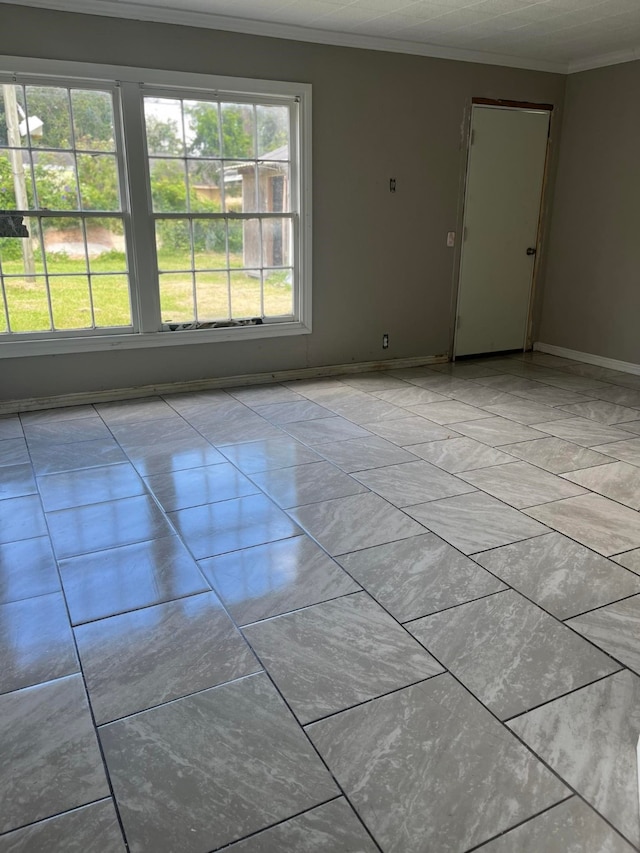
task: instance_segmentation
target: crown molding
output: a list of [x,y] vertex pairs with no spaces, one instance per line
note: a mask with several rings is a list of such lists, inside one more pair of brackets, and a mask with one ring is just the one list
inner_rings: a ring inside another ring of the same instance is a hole
[[[406,40],[378,37],[233,17],[118,0],[10,0],[10,4],[76,13],[171,24],[335,46],[407,54],[441,59],[493,65],[554,73],[567,74],[570,70],[566,63],[541,60],[504,54],[445,47]],[[0,0],[1,5],[8,0]]]
[[568,70],[568,74],[578,73],[582,71],[590,70],[629,62],[640,59],[640,47],[638,47],[601,55],[569,63]]

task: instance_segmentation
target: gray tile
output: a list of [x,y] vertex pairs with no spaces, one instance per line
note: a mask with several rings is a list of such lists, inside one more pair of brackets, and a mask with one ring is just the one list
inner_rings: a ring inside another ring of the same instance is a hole
[[381,371],[372,371],[361,373],[345,374],[340,376],[339,380],[343,383],[358,390],[371,392],[375,391],[399,389],[403,388],[405,383],[393,376],[387,370]]
[[252,495],[246,497],[185,509],[170,513],[170,517],[188,548],[198,560],[247,547],[290,537],[300,533],[299,528],[278,508],[267,498],[262,495]]
[[251,475],[252,480],[281,507],[288,508],[344,496],[366,492],[366,488],[335,466],[325,461],[303,465],[267,471]]
[[194,411],[207,409],[222,405],[229,405],[236,402],[224,389],[209,389],[207,390],[176,393],[163,395],[163,399],[176,411],[184,415]]
[[631,438],[628,440],[614,442],[594,447],[594,450],[633,465],[640,466],[640,438]]
[[153,475],[146,480],[148,486],[166,512],[237,498],[256,493],[260,490],[231,464],[227,463]]
[[300,399],[301,401],[273,403],[255,406],[255,410],[257,414],[274,424],[283,424],[329,417],[333,414],[327,409],[311,401]]
[[300,396],[296,393],[283,385],[279,384],[266,384],[259,385],[229,388],[225,392],[232,397],[249,406],[254,406],[286,402],[296,402],[300,400]]
[[141,495],[145,493],[144,483],[133,467],[128,464],[112,465],[46,475],[39,478],[39,486],[45,511],[53,511]]
[[542,853],[623,853],[632,853],[633,848],[579,798],[574,796],[494,840],[478,849],[478,853]]
[[424,388],[417,387],[410,384],[403,388],[398,388],[375,391],[375,396],[382,400],[395,406],[405,407],[425,403],[444,402],[447,398],[442,395]]
[[265,674],[257,674],[101,727],[100,735],[116,798],[131,850],[159,853],[199,853],[217,848],[334,798],[340,792]]
[[455,428],[458,432],[492,447],[508,444],[514,442],[526,441],[544,437],[544,434],[537,429],[500,417],[487,417],[480,420],[475,420],[463,423],[456,423]]
[[68,444],[55,445],[37,444],[31,448],[31,455],[36,473],[40,475],[96,467],[128,461],[122,450],[113,438],[107,438]]
[[208,590],[209,586],[176,535],[112,549],[60,561],[60,572],[73,625],[86,622]]
[[112,800],[103,800],[0,836],[0,853],[81,853],[125,853],[126,850]]
[[64,444],[95,440],[105,440],[111,438],[111,434],[103,422],[98,417],[91,417],[69,420],[58,420],[45,423],[28,423],[24,425],[24,431],[27,441],[30,445],[43,444]]
[[579,417],[583,417],[607,425],[613,425],[628,421],[633,421],[638,419],[638,411],[634,409],[623,406],[610,402],[599,400],[594,401],[563,406],[562,409],[574,416]]
[[552,533],[479,554],[473,559],[559,619],[565,619],[640,591],[640,579],[611,561],[557,533]]
[[415,461],[359,472],[353,477],[397,507],[403,507],[436,499],[472,492],[474,488],[456,477],[425,461]]
[[437,372],[460,378],[473,380],[489,376],[496,375],[499,371],[494,368],[489,367],[484,360],[479,360],[475,362],[465,360],[456,362],[449,362],[441,364],[434,364],[431,368]]
[[406,417],[407,413],[405,409],[367,394],[357,394],[332,402],[326,402],[325,405],[338,415],[357,425],[361,425],[370,422],[382,422]]
[[504,392],[513,393],[536,390],[542,387],[539,383],[520,376],[505,373],[484,377],[477,377],[476,380],[478,384],[487,386],[491,388],[500,390]]
[[442,672],[442,667],[428,654],[377,604],[365,593],[361,592],[248,626],[242,630],[298,719],[304,724]]
[[617,385],[603,389],[599,389],[593,394],[600,400],[605,400],[622,406],[640,408],[640,391],[630,388],[621,387]]
[[279,438],[282,434],[280,429],[245,407],[243,412],[237,412],[229,411],[225,412],[224,418],[216,417],[207,424],[198,423],[196,419],[192,421],[199,431],[214,445],[221,446],[242,442],[246,442]]
[[[640,434],[640,420],[635,420],[637,421],[626,422],[620,425],[620,429],[624,430],[624,431],[636,434]],[[607,439],[610,441],[612,439]]]
[[0,832],[5,832],[105,797],[110,794],[80,674],[68,677],[0,696],[0,750],[3,772],[0,776]]
[[610,457],[567,441],[557,438],[548,437],[524,442],[507,444],[504,448],[509,454],[529,462],[552,473],[557,474],[610,462]]
[[144,476],[148,476],[152,474],[193,469],[228,462],[225,457],[202,437],[167,443],[155,442],[147,446],[138,446],[128,449],[128,455],[135,468]]
[[274,853],[274,851],[295,851],[301,853],[375,853],[378,849],[344,798],[338,798],[249,838],[231,845],[228,849],[230,853]]
[[427,528],[466,554],[478,552],[549,532],[546,527],[526,517],[520,512],[505,505],[496,499],[478,492],[453,497],[414,506],[406,509],[407,513]]
[[640,675],[640,595],[636,595],[571,619],[567,624],[625,665]]
[[[425,388],[446,396],[451,397],[454,391],[468,388],[470,384],[467,380],[440,374],[432,370],[427,373],[419,375],[416,373],[410,377],[404,374],[409,372],[402,371],[404,380],[419,387]],[[394,371],[394,375],[399,375],[399,371]]]
[[96,404],[95,409],[102,418],[108,425],[143,422],[177,416],[174,411],[165,401],[158,397],[145,397],[147,398],[134,399]]
[[35,480],[31,464],[19,464],[3,466],[0,478],[0,500],[34,494],[37,492]]
[[496,389],[492,389],[472,382],[467,382],[461,387],[456,387],[451,389],[446,392],[452,398],[475,407],[486,409],[488,406],[500,403],[512,402],[515,398],[511,395]]
[[0,440],[23,438],[23,431],[20,419],[17,415],[9,415],[7,416],[0,416]]
[[290,511],[291,516],[332,556],[406,538],[423,533],[424,528],[376,495],[368,493],[325,501],[300,507]]
[[0,467],[17,465],[18,464],[29,464],[31,460],[24,437],[18,438],[11,438],[0,440]]
[[156,444],[162,444],[193,440],[198,441],[201,437],[195,429],[168,407],[171,416],[156,420],[131,423],[127,421],[112,423],[110,429],[116,439],[126,451],[142,446],[147,447]]
[[622,565],[640,575],[640,549],[635,549],[618,555],[611,558],[616,562]]
[[546,371],[543,379],[544,383],[560,389],[579,392],[589,395],[596,390],[606,390],[609,386],[605,383],[591,377],[572,375],[557,371]]
[[569,404],[586,402],[593,399],[593,394],[588,392],[580,393],[570,390],[565,390],[548,386],[537,383],[540,388],[511,392],[515,395],[541,404],[552,406],[557,406]]
[[568,483],[563,479],[524,462],[515,462],[461,473],[459,478],[517,508],[522,508],[585,493],[585,489]]
[[200,567],[221,597],[228,611],[237,623],[243,625],[358,591],[360,587],[307,536],[298,536],[291,538],[226,554],[201,562]]
[[261,667],[240,633],[228,617],[215,593],[209,592],[101,620],[74,628],[81,662],[94,715],[99,725],[259,671]]
[[513,457],[502,451],[487,446],[487,445],[469,438],[460,437],[442,441],[434,441],[411,446],[411,452],[447,471],[453,473],[506,463],[513,461]]
[[167,536],[173,532],[162,513],[153,500],[147,496],[138,496],[108,502],[55,511],[48,514],[48,521],[54,550],[59,559]]
[[501,719],[507,719],[613,672],[620,666],[513,590],[507,590],[410,623],[409,629],[464,685]]
[[295,438],[306,444],[314,446],[336,441],[347,440],[353,438],[368,438],[371,434],[366,430],[343,417],[332,417],[286,425],[285,429]]
[[588,494],[538,506],[525,510],[526,514],[559,531],[603,555],[608,556],[640,546],[640,517],[637,512],[598,495]]
[[585,487],[592,491],[610,498],[633,509],[640,510],[640,472],[636,466],[619,461],[607,464],[568,473],[564,475],[566,479]]
[[486,418],[490,416],[483,410],[455,400],[450,400],[440,403],[422,404],[409,407],[409,410],[433,422],[440,424],[447,424]]
[[638,799],[636,749],[640,724],[640,678],[628,671],[623,671],[532,711],[510,722],[509,726],[517,734],[591,805],[635,845],[640,845],[640,825],[638,821]]
[[324,444],[318,447],[319,452],[329,461],[348,473],[400,463],[413,461],[417,458],[411,453],[400,447],[379,437],[369,437]]
[[341,556],[338,561],[352,576],[401,623],[504,589],[504,584],[480,568],[471,560],[433,534],[429,533],[401,541],[377,546]]
[[552,407],[511,396],[509,400],[485,406],[486,409],[495,415],[527,425],[558,419],[562,419],[566,417],[564,413]]
[[425,851],[460,851],[469,849],[548,807],[567,796],[569,791],[447,673],[311,725],[307,731],[334,775],[382,849],[391,853],[421,853]]
[[243,472],[249,474],[275,469],[292,467],[319,461],[323,458],[312,450],[290,437],[282,436],[278,438],[223,447],[223,452],[227,458]]
[[37,538],[24,540],[0,545],[0,604],[60,591],[60,586],[55,559],[47,535]]
[[621,429],[597,423],[584,418],[568,418],[568,419],[536,424],[537,429],[576,444],[586,447],[590,447],[616,441],[628,439],[628,434]]
[[97,418],[97,413],[93,405],[79,405],[77,406],[68,406],[22,412],[19,417],[24,424],[48,423],[90,417]]
[[458,435],[453,429],[435,424],[425,418],[415,415],[414,416],[375,423],[364,423],[366,429],[386,440],[400,446],[404,446],[455,437]]
[[6,693],[65,676],[80,671],[71,630],[63,597],[59,592],[0,605],[0,693]]
[[47,530],[39,496],[35,495],[24,496],[0,500],[0,543],[5,543],[47,535]]

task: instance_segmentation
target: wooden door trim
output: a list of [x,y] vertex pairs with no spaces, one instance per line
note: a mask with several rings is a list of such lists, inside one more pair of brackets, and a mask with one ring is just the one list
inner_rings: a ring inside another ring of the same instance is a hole
[[492,99],[480,97],[474,97],[472,100],[472,105],[481,105],[517,109],[531,109],[552,112],[554,108],[553,104],[526,102],[498,99]]

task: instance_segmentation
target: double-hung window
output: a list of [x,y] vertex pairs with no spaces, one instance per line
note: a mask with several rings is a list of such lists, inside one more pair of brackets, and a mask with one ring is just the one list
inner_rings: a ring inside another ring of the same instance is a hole
[[[0,58],[0,353],[8,355],[238,339],[303,333],[310,330],[310,89],[309,85],[77,65]],[[28,236],[17,235],[21,216]]]

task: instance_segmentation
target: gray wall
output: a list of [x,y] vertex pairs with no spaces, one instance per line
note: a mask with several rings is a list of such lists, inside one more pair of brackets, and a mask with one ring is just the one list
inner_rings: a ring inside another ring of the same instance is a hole
[[[562,104],[566,79],[560,75],[396,54],[319,45],[160,24],[152,24],[1,5],[0,53],[240,76],[300,81],[313,83],[313,190],[314,194],[313,335],[290,338],[117,352],[16,359],[0,363],[0,398],[8,399],[287,369],[446,353],[449,346],[451,301],[456,253],[445,246],[446,231],[457,228],[464,156],[461,127],[473,96]],[[388,178],[397,177],[397,194],[388,193]],[[382,333],[390,334],[390,348],[382,353]]]
[[640,112],[637,105],[640,92],[640,61],[571,75],[568,80],[559,167],[552,218],[547,271],[538,340],[545,343],[640,364]]

